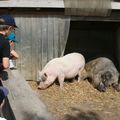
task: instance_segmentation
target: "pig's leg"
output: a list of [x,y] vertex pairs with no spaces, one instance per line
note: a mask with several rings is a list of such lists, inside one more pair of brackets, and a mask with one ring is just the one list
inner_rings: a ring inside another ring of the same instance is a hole
[[84,80],[88,78],[89,77],[90,77],[85,69],[83,69],[83,71],[81,73],[81,78],[80,76],[81,80]]
[[65,79],[64,75],[60,75],[59,74],[58,79],[60,86],[61,90],[63,87],[64,79]]
[[112,87],[118,91],[119,93],[120,91],[120,84],[118,83],[114,83],[113,82]]
[[78,83],[81,79],[83,70],[84,70],[84,67],[83,67],[77,72],[79,72],[78,75]]

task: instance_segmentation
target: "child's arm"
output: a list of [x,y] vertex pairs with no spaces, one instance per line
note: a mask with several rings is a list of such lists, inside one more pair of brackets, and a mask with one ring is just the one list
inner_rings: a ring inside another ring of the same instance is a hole
[[18,59],[19,57],[18,53],[14,50],[11,50],[11,59]]

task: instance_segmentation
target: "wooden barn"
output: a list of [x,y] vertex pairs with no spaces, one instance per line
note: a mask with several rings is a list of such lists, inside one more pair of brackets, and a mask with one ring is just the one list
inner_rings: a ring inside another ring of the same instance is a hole
[[88,0],[82,3],[82,0],[71,1],[67,0],[0,0],[0,14],[9,14],[15,17],[16,23],[18,27],[15,32],[16,34],[16,38],[17,42],[15,44],[15,48],[19,55],[19,59],[15,61],[17,68],[21,73],[26,80],[37,80],[38,70],[41,70],[48,61],[56,57],[62,56],[67,53],[76,52],[82,53],[85,57],[87,61],[100,56],[104,56],[108,57],[113,60],[119,71],[120,69],[120,10],[120,0],[100,0],[93,0],[93,3]]
[[[20,57],[17,61],[17,67],[21,72],[26,79],[27,80],[37,80],[37,71],[42,69],[45,64],[50,60],[55,57],[57,57],[70,52],[79,52],[85,55],[86,59],[88,60],[97,55],[101,54],[105,56],[107,55],[115,60],[118,65],[119,54],[117,48],[117,44],[119,36],[119,2],[112,2],[112,11],[110,11],[110,15],[103,16],[99,15],[103,13],[99,13],[92,17],[89,15],[86,16],[82,15],[77,15],[73,13],[74,15],[69,16],[69,14],[66,15],[64,1],[62,0],[29,0],[29,3],[27,0],[21,1],[23,0],[2,0],[0,5],[0,9],[1,14],[10,14],[14,16],[19,29],[16,29],[17,41],[16,45],[16,49],[20,55]],[[105,49],[107,50],[100,51],[101,48]]]

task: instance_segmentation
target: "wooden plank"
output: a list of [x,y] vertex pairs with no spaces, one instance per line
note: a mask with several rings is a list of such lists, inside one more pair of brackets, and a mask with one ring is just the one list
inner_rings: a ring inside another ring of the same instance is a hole
[[54,52],[54,57],[58,57],[59,51],[59,41],[58,43],[59,39],[59,17],[55,17],[54,20],[54,49],[53,54]]
[[[31,46],[32,37],[32,33],[31,35],[32,31],[31,20],[31,15],[30,17],[26,16],[24,18],[24,16],[20,19],[24,21],[21,21],[22,25],[21,26],[21,44],[20,42],[21,46],[22,57],[21,55],[22,63],[21,62],[22,75],[27,78],[24,79],[29,80],[32,78],[32,72],[31,59],[32,61],[31,50],[32,50],[31,48],[32,44]],[[26,71],[27,68],[27,73]]]
[[38,35],[36,31],[40,28],[38,28],[38,23],[36,17],[32,17],[31,20],[31,24],[32,22],[31,26],[32,30],[31,35],[32,39],[31,40],[31,58],[32,56],[31,60],[31,64],[32,70],[31,68],[32,73],[31,71],[31,76],[32,80],[38,79],[35,77],[37,72],[38,62],[37,63],[38,59],[37,47],[38,45],[37,46],[38,42],[37,35],[38,37]]
[[61,53],[63,57],[65,50],[68,38],[70,27],[70,18],[68,17],[66,17],[62,19],[64,20],[63,24],[63,32],[64,30],[63,36],[64,34],[63,44],[62,53]]
[[38,40],[38,44],[37,45],[38,49],[37,47],[38,51],[37,55],[38,53],[38,59],[37,63],[38,61],[38,66],[36,76],[38,74],[38,70],[41,70],[42,68],[42,51],[41,53],[42,49],[42,26],[41,28],[42,24],[42,18],[40,17],[37,18],[38,24],[38,28],[40,29],[37,29],[38,34],[37,32]]
[[48,51],[48,16],[42,16],[41,21],[42,19],[42,29],[41,27],[42,31],[42,68],[46,65],[48,58],[48,53],[47,55]]
[[[42,8],[65,8],[64,3],[64,1],[62,0],[23,0],[25,1],[19,0],[10,0],[6,1],[0,1],[0,7],[23,7],[28,8],[26,7],[30,8],[28,7],[35,8],[37,7]],[[120,2],[113,2],[115,1],[111,2],[111,6],[113,10],[119,10],[120,8]]]
[[22,56],[20,51],[19,51],[21,48],[21,43],[20,45],[21,41],[21,30],[19,29],[18,28],[21,28],[21,22],[20,17],[16,16],[15,15],[15,20],[18,27],[16,30],[15,30],[17,43],[16,41],[15,45],[15,49],[16,51],[19,55],[19,59],[16,60],[16,64],[17,68],[19,68],[20,71],[21,69],[21,59],[22,61],[21,56]]
[[61,16],[61,19],[59,19],[59,46],[60,52],[59,56],[63,56],[63,49],[64,51],[63,47],[65,47],[64,42],[64,22],[65,22],[63,18]]
[[48,8],[61,8],[62,7],[63,9],[64,4],[62,0],[30,0],[32,1],[28,0],[23,0],[25,1],[21,0],[23,1],[19,0],[11,0],[7,1],[0,1],[0,7],[28,7],[35,8],[33,7],[37,8],[35,7],[45,8],[43,7]]
[[[9,79],[5,81],[2,81],[3,85],[9,89],[9,93],[8,97],[9,103],[13,112],[14,116],[15,116],[15,120],[53,120],[52,114],[48,112],[47,108],[44,103],[40,100],[36,92],[31,89],[31,88],[25,80],[23,76],[20,74],[18,70],[14,70],[10,71],[9,69],[8,73]],[[9,120],[9,118],[6,119]]]
[[119,10],[120,8],[120,2],[112,2],[111,5],[113,10]]
[[41,34],[41,24],[42,26],[41,21],[41,16],[40,19],[37,15],[37,17],[33,17],[32,20],[32,34],[31,32],[32,36],[32,42],[31,40],[32,44],[32,64],[31,62],[32,68],[32,80],[37,80],[37,76],[38,70],[42,69],[41,68],[41,63],[42,65],[41,60],[41,47],[42,49],[41,45],[42,47],[41,42],[42,41],[41,37],[42,39]]
[[54,17],[50,16],[48,16],[48,60],[49,60],[53,59],[54,55]]

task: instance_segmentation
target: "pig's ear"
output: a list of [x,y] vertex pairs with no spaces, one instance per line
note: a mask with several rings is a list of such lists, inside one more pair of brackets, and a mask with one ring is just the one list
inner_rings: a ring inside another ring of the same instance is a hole
[[46,81],[47,78],[47,74],[45,73],[41,75],[41,78],[43,82]]

